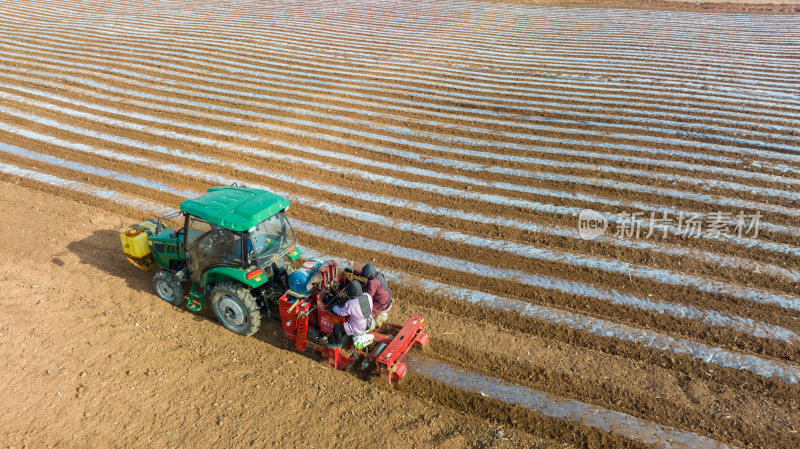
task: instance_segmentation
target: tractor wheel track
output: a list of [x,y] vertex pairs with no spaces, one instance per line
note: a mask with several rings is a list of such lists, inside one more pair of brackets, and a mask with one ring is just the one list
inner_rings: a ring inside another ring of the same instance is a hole
[[[515,361],[511,356],[504,357],[495,353],[489,354],[461,345],[432,338],[431,343],[433,347],[431,357],[442,362],[477,373],[500,378],[516,385],[523,385],[563,397],[580,398],[585,402],[645,418],[650,421],[689,431],[738,445],[753,444],[757,447],[765,447],[773,443],[787,448],[800,444],[800,438],[795,434],[784,434],[777,443],[773,433],[764,433],[762,427],[738,420],[732,420],[712,407],[694,409],[666,402],[653,394],[643,393],[636,395],[620,391],[618,384],[619,379],[611,379],[598,385],[585,379],[581,372],[570,375],[537,367],[533,370],[529,364]],[[778,398],[770,397],[769,404],[790,414],[792,408]],[[732,387],[723,382],[717,385],[721,391]],[[697,379],[692,375],[686,375],[686,385]]]

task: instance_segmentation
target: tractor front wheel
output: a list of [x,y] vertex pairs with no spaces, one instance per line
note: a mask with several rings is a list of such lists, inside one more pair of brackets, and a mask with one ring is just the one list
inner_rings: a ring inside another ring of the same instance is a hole
[[250,336],[258,331],[261,321],[261,312],[256,300],[246,287],[237,283],[228,281],[217,284],[213,290],[211,296],[213,308],[218,319],[226,328],[239,335]]
[[163,270],[156,273],[153,278],[153,285],[158,296],[165,301],[175,306],[180,306],[184,298],[183,289],[180,280],[171,271]]

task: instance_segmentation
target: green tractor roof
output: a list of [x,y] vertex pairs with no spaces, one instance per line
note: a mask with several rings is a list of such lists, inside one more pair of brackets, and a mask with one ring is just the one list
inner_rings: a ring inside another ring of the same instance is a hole
[[232,186],[230,187],[213,187],[205,194],[193,199],[186,200],[179,205],[182,211],[195,216],[212,224],[234,231],[245,231],[289,206],[290,202],[281,196],[264,190]]

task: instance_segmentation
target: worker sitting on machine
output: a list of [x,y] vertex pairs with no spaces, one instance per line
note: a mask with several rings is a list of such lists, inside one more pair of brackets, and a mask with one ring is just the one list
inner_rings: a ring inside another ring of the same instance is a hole
[[342,305],[334,305],[331,311],[340,316],[347,317],[346,322],[335,324],[332,330],[332,342],[327,346],[332,348],[341,347],[344,334],[352,336],[356,339],[365,333],[374,326],[371,312],[373,305],[373,300],[371,296],[363,292],[360,282],[356,281],[352,281],[345,287],[346,297],[346,302]]
[[392,298],[391,290],[389,289],[383,274],[379,272],[373,264],[368,263],[360,270],[353,270],[349,268],[344,269],[345,272],[350,272],[357,276],[361,276],[367,279],[366,283],[363,290],[373,298],[373,303],[372,314],[374,317],[376,327],[379,328],[388,320],[388,313],[391,308]]

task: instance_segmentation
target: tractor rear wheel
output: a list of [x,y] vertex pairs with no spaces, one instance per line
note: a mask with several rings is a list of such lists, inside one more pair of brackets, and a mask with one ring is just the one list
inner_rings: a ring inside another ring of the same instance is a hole
[[257,332],[261,323],[261,312],[256,300],[247,287],[227,280],[216,285],[212,291],[211,296],[212,306],[217,317],[223,326],[235,333],[245,336],[251,336]]
[[163,270],[156,273],[153,278],[153,286],[158,296],[165,301],[175,306],[180,306],[183,301],[184,295],[182,286],[180,280],[171,271]]

